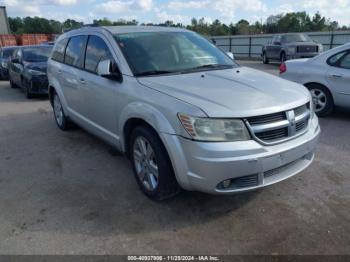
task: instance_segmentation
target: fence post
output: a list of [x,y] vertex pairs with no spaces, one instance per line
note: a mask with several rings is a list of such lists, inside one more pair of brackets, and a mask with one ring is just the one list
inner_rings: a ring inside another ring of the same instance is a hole
[[232,37],[229,37],[229,52],[232,52]]
[[331,49],[332,49],[334,44],[334,32],[332,29],[331,34],[330,48]]
[[249,36],[249,58],[251,58],[251,49],[252,45],[251,47],[252,42],[252,38],[253,37]]

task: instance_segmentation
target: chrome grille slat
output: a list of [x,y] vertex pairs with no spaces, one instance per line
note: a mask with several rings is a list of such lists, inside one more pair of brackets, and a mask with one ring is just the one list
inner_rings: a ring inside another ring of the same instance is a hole
[[252,117],[246,119],[247,124],[254,137],[257,140],[263,143],[272,144],[287,140],[299,135],[307,129],[310,117],[309,103],[296,108],[283,112],[279,112],[274,114]]

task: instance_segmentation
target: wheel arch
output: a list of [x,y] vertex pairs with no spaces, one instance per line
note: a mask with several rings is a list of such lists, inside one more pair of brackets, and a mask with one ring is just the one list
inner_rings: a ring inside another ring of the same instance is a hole
[[333,101],[334,99],[334,97],[332,91],[325,85],[321,83],[313,81],[309,82],[308,82],[303,85],[308,88],[314,86],[321,86],[327,90],[328,90],[328,91],[332,97]]

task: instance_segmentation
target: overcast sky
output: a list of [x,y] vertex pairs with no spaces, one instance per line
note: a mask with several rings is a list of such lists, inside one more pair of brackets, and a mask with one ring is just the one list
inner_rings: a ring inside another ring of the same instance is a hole
[[200,18],[203,17],[209,22],[217,18],[226,23],[235,22],[241,19],[245,19],[251,22],[265,20],[269,15],[285,12],[300,11],[304,10],[311,14],[320,10],[321,14],[338,21],[342,25],[350,25],[350,0],[186,0],[97,0],[0,0],[0,4],[7,6],[8,16],[41,16],[46,18],[55,19],[62,21],[69,18],[91,23],[93,19],[106,17],[115,20],[120,18],[127,19],[135,19],[141,22],[162,22],[169,20],[186,24],[190,23],[192,17]]

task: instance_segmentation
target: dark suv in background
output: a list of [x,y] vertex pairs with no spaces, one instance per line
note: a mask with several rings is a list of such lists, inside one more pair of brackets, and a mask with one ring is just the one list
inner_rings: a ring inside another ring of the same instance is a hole
[[19,47],[15,50],[10,63],[9,68],[9,76],[10,84],[12,88],[20,87],[24,90],[27,98],[31,98],[35,94],[48,94],[47,62],[52,50],[52,46],[46,45],[39,45],[37,46],[27,46]]
[[16,46],[10,47],[2,47],[0,50],[0,80],[9,80],[9,70],[8,72],[9,61],[11,58],[14,51],[17,47]]
[[274,60],[278,61],[283,62],[290,59],[303,58],[310,58],[315,56],[324,51],[322,44],[317,43],[311,39],[308,35],[299,33],[293,34],[275,35],[271,41],[267,45],[263,47],[262,52],[262,59],[264,64],[268,64],[270,60]]

